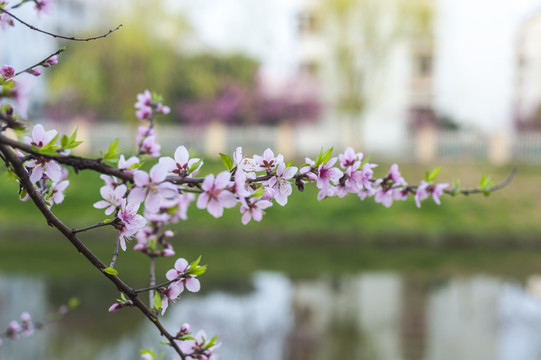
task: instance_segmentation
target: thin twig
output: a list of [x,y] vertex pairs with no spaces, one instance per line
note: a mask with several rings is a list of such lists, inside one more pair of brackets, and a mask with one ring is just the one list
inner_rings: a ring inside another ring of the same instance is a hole
[[36,67],[41,65],[47,60],[52,57],[56,55],[58,55],[64,51],[65,51],[65,47],[62,47],[62,48],[58,50],[52,54],[42,60],[34,65],[27,68],[21,71],[17,72],[14,76],[17,76],[30,70]]
[[156,284],[155,267],[155,258],[154,256],[150,256],[150,283],[149,300],[149,304],[153,304],[154,298],[154,288]]
[[448,189],[443,191],[446,193],[452,195],[456,194],[460,194],[467,195],[477,193],[489,193],[503,188],[510,184],[515,175],[517,171],[517,168],[513,168],[509,176],[502,182],[498,184],[488,187],[483,188],[463,189]]
[[97,228],[105,226],[114,225],[114,221],[109,221],[107,222],[101,222],[97,224],[92,225],[84,228],[78,229],[73,229],[72,231],[74,234]]
[[55,38],[63,39],[73,41],[88,41],[95,40],[106,37],[113,32],[119,29],[119,28],[124,25],[120,24],[115,28],[110,30],[106,33],[98,36],[86,38],[82,38],[70,37],[52,33],[38,28],[22,20],[11,13],[4,9],[0,8],[0,12],[5,13],[17,21],[31,29],[38,32],[51,36]]
[[120,231],[118,231],[114,250],[112,255],[112,259],[109,267],[112,268],[114,268],[114,266],[118,257],[119,251],[118,252],[119,247],[120,237]]

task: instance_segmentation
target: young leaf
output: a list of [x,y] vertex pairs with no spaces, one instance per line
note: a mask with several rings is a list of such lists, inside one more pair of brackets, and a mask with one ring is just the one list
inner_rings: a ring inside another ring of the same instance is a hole
[[155,291],[154,294],[153,305],[155,310],[159,311],[161,309],[162,301],[162,300],[158,291]]
[[[189,168],[188,173],[192,173],[194,171],[199,168],[199,167],[202,163],[203,162],[201,159],[195,163]],[[232,169],[227,169],[230,170]]]
[[233,167],[233,162],[230,156],[226,154],[220,153],[220,156],[223,163],[228,170],[231,171]]
[[197,259],[190,264],[190,269],[195,269],[198,265],[201,259],[201,256],[199,256],[198,259]]
[[68,308],[72,310],[76,308],[80,305],[80,301],[77,297],[73,297],[68,300]]
[[322,157],[322,163],[327,163],[330,159],[331,155],[333,151],[333,147],[332,147],[324,153]]
[[427,172],[425,176],[425,180],[428,182],[434,181],[437,176],[442,169],[441,167],[434,169],[431,173]]
[[117,275],[119,274],[117,270],[113,268],[109,267],[102,269],[103,272],[108,274],[111,275]]
[[259,189],[258,187],[252,195],[251,193],[251,197],[255,197],[254,198],[263,196],[265,193],[265,189],[261,187]]

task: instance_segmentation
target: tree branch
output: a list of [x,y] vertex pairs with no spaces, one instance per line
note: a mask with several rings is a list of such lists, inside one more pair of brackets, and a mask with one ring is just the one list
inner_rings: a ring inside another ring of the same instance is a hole
[[92,251],[91,252],[76,235],[71,228],[67,226],[51,212],[31,182],[22,162],[12,151],[9,147],[4,144],[0,143],[0,152],[3,153],[4,157],[12,167],[15,174],[19,177],[21,186],[23,186],[34,203],[46,219],[48,224],[60,231],[81,254],[95,267],[116,286],[118,290],[124,293],[133,303],[156,327],[159,331],[161,335],[167,338],[171,347],[180,355],[182,359],[186,358],[185,354],[182,352],[175,341],[175,337],[168,332],[159,321],[156,316],[138,297],[137,293],[117,276],[108,274],[102,271],[107,267]]
[[82,38],[70,37],[52,33],[38,28],[26,22],[4,9],[0,7],[0,12],[5,13],[20,23],[35,31],[51,36],[55,38],[63,39],[73,41],[89,41],[104,38],[113,32],[119,29],[119,28],[124,25],[120,24],[115,28],[110,30],[106,33],[98,36],[86,38]]

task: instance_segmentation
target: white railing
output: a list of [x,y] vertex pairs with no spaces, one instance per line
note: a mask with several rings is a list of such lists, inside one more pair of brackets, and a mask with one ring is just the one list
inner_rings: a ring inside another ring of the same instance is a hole
[[[285,126],[257,126],[245,127],[214,124],[205,128],[199,127],[164,125],[157,128],[156,132],[163,154],[170,153],[180,144],[205,157],[217,157],[219,153],[232,153],[236,146],[242,146],[247,153],[261,153],[268,147],[291,158],[317,155],[321,147],[335,146],[337,152],[343,150],[346,146],[338,131],[322,131],[316,126],[300,128]],[[390,153],[380,154],[369,149],[363,149],[367,153],[373,152],[378,159],[389,160],[407,160],[426,162],[441,160],[462,161],[484,161],[501,164],[515,162],[541,163],[541,132],[496,134],[490,135],[472,131],[446,131],[426,129],[413,133],[406,134],[402,145]],[[135,149],[136,126],[129,126],[117,123],[84,124],[86,123],[56,124],[48,122],[46,126],[55,128],[64,133],[70,133],[77,125],[79,129],[79,138],[85,142],[78,152],[96,155],[107,149],[109,143],[118,138],[122,149]]]

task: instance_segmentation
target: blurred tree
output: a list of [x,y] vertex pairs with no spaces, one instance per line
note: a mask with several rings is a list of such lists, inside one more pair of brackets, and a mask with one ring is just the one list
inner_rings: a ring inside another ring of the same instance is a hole
[[51,70],[47,111],[50,116],[60,120],[66,120],[75,114],[85,113],[91,118],[102,120],[131,119],[133,115],[133,106],[135,95],[147,88],[151,88],[164,97],[165,101],[171,104],[175,102],[213,97],[218,89],[222,88],[224,83],[234,82],[246,87],[254,86],[254,80],[259,65],[256,61],[240,55],[221,55],[206,53],[194,53],[186,54],[184,43],[187,38],[192,39],[193,35],[184,21],[180,17],[172,18],[158,7],[148,6],[141,2],[135,2],[128,12],[133,18],[123,21],[125,26],[107,40],[80,44],[70,43],[58,66]]
[[431,28],[433,16],[432,2],[425,0],[322,0],[315,10],[321,22],[319,31],[324,32],[329,44],[327,63],[327,74],[332,77],[335,84],[327,95],[335,105],[339,113],[339,117],[351,129],[350,134],[358,134],[361,115],[374,100],[383,96],[381,86],[385,83],[384,76],[399,41],[406,39],[413,39],[426,36],[431,37]]

